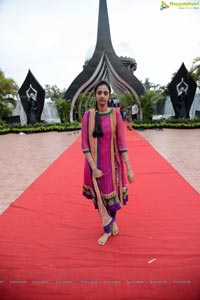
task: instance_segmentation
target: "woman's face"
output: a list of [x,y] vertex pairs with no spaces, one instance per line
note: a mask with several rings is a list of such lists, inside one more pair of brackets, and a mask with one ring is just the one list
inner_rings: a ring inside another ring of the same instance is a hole
[[96,97],[97,104],[99,109],[104,108],[108,106],[108,101],[110,97],[110,93],[108,87],[106,85],[102,85],[98,87],[96,91],[95,97]]

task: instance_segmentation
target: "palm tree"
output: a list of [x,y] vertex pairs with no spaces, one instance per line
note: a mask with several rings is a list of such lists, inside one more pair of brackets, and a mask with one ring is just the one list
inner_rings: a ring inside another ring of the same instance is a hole
[[71,102],[66,100],[62,98],[59,98],[55,100],[55,104],[58,111],[58,113],[60,117],[60,119],[62,123],[67,123],[69,120],[70,114]]
[[152,120],[153,112],[152,104],[152,100],[156,93],[153,91],[145,91],[144,96],[143,94],[140,98],[141,105],[143,112],[143,119],[148,121]]

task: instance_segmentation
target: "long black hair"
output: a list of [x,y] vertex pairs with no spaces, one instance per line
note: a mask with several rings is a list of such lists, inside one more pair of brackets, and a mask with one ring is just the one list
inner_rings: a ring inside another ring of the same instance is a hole
[[[99,115],[97,103],[96,101],[95,110],[95,124],[94,128],[93,135],[94,138],[103,136],[103,133],[101,125],[101,119]],[[111,94],[111,88],[109,83],[105,80],[101,80],[95,85],[94,89],[94,93],[96,97],[96,92],[99,86],[106,85],[108,89],[110,94]]]

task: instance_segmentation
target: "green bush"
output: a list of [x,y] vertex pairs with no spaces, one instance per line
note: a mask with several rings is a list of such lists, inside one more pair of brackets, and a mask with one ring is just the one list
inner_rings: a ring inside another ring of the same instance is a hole
[[200,128],[200,119],[196,118],[189,119],[183,118],[179,119],[171,118],[170,119],[158,120],[153,120],[150,122],[140,121],[136,121],[132,123],[131,122],[132,127],[139,130],[144,129],[160,129],[164,128],[185,129],[189,129]]
[[[18,134],[22,132],[28,134],[34,133],[38,133],[54,131],[60,132],[69,131],[76,131],[81,129],[81,123],[76,121],[72,123],[67,122],[64,124],[57,123],[55,124],[41,123],[37,123],[33,125],[29,124],[30,125],[22,125],[18,123],[16,124],[9,124],[1,120],[0,125],[0,135],[10,133],[16,133]],[[131,123],[132,127],[137,130],[152,129],[160,129],[164,128],[179,129],[191,129],[200,128],[200,118],[186,119],[177,119],[172,118],[168,119],[147,121],[148,122],[137,120]]]
[[4,122],[0,124],[0,134],[12,133],[16,133],[18,134],[22,132],[28,134],[34,133],[38,133],[54,131],[60,132],[67,131],[73,131],[80,130],[81,128],[81,124],[77,122],[72,123],[60,124],[55,124],[39,123],[32,125],[31,124],[27,125],[14,124],[10,125]]

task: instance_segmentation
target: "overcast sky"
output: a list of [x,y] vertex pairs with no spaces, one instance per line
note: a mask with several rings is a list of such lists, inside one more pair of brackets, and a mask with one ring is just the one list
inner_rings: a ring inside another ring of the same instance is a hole
[[[46,84],[55,85],[62,89],[68,87],[74,79],[81,71],[86,57],[90,48],[96,44],[99,0],[0,0],[0,67],[7,77],[11,77],[21,86],[27,74],[29,68],[42,86]],[[161,1],[157,0],[107,0],[111,34],[113,46],[117,55],[131,55],[136,59],[138,66],[135,76],[143,82],[145,78],[149,78],[151,82],[165,85],[170,82],[172,73],[178,70],[183,61],[188,70],[194,58],[200,56],[200,6],[196,9],[181,9],[171,6],[164,10],[160,11]],[[175,3],[184,2],[179,0]],[[124,44],[128,45],[123,49]]]

